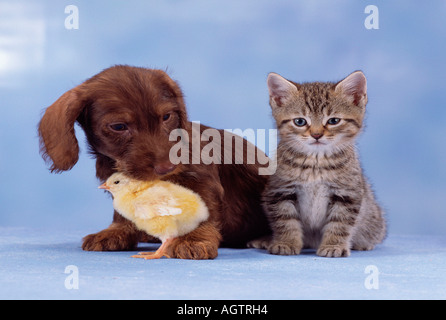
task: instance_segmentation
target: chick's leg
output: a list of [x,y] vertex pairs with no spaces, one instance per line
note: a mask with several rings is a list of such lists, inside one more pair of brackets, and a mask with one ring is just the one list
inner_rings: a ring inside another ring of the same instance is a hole
[[169,246],[174,239],[175,238],[170,238],[172,239],[166,239],[166,240],[162,242],[161,246],[154,252],[141,252],[137,255],[134,255],[131,257],[136,258],[143,258],[147,260],[148,259],[159,259],[166,255],[167,258],[171,258],[170,257],[166,252]]

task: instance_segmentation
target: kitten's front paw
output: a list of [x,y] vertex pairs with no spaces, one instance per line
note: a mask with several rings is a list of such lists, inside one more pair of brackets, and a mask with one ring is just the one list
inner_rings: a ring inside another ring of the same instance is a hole
[[370,245],[356,245],[354,244],[352,248],[353,250],[364,251],[369,251],[374,249],[374,245],[368,244]]
[[302,247],[302,245],[298,243],[294,243],[280,242],[273,241],[267,249],[270,254],[283,255],[296,255],[300,254]]
[[350,254],[350,250],[348,247],[340,245],[321,245],[317,251],[316,254],[322,257],[348,257]]
[[268,236],[262,237],[251,241],[247,243],[247,247],[250,248],[263,249],[267,249],[271,242],[272,238],[269,234]]

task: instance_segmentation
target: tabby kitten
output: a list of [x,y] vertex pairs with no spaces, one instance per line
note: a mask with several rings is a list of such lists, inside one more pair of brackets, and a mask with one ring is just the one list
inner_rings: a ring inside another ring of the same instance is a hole
[[273,232],[272,237],[251,242],[250,247],[265,248],[272,254],[289,255],[299,254],[302,248],[307,247],[317,249],[317,255],[325,257],[342,257],[349,256],[351,250],[370,250],[385,238],[386,228],[382,210],[376,202],[374,195],[366,178],[363,174],[355,147],[355,139],[361,131],[367,100],[366,79],[362,71],[356,71],[338,83],[322,83],[318,82],[298,84],[287,80],[275,73],[270,73],[267,80],[272,110],[278,128],[280,139],[277,152],[277,172],[271,176],[263,194],[262,201]]

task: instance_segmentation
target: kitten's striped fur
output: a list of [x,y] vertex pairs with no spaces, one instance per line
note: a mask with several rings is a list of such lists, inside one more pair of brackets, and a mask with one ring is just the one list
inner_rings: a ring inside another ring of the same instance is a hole
[[277,172],[269,178],[262,200],[273,232],[272,237],[256,240],[250,243],[250,247],[265,248],[271,253],[284,255],[299,254],[303,247],[315,248],[320,256],[334,257],[349,256],[350,249],[361,250],[370,250],[384,239],[386,230],[383,214],[362,171],[355,147],[355,139],[362,127],[367,100],[366,79],[362,72],[357,71],[338,83],[309,83],[299,84],[289,81],[274,73],[268,75],[268,84],[270,95],[270,102],[280,136],[280,140],[277,152]]

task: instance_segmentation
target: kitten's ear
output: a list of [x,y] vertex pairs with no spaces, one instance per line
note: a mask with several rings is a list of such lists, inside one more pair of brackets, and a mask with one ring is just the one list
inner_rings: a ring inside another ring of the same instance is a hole
[[269,73],[267,80],[267,82],[270,98],[270,103],[272,108],[281,107],[290,96],[292,93],[297,92],[297,87],[295,85],[278,74],[274,73]]
[[335,91],[341,93],[350,101],[357,106],[364,107],[367,102],[367,81],[365,75],[360,71],[355,71],[348,76],[343,80],[336,84]]

